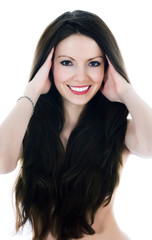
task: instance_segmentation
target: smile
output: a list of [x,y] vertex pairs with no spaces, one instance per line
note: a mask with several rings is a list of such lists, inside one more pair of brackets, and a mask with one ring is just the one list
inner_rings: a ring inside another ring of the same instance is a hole
[[72,86],[68,85],[69,89],[75,94],[80,95],[84,94],[88,92],[91,86],[90,85],[86,86]]

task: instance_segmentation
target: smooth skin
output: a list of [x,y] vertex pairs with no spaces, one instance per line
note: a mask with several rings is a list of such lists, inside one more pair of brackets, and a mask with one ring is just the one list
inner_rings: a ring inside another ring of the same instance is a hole
[[[90,101],[100,88],[104,78],[104,55],[103,53],[95,41],[92,39],[83,35],[75,34],[67,38],[60,42],[56,48],[54,57],[53,68],[54,82],[57,89],[61,95],[63,99],[64,108],[65,116],[65,123],[60,137],[65,147],[71,132],[77,122],[79,116],[86,103]],[[86,86],[90,87],[88,92],[84,94],[80,95],[75,94],[70,90],[69,86],[79,87]]]
[[[46,94],[49,90],[51,86],[51,82],[49,78],[49,74],[51,67],[53,68],[54,80],[56,86],[63,98],[65,114],[65,123],[60,137],[65,147],[69,136],[84,106],[96,93],[99,89],[107,99],[125,104],[129,111],[132,118],[128,123],[128,125],[125,139],[125,143],[128,150],[123,155],[124,162],[130,153],[131,153],[144,157],[152,157],[152,110],[135,92],[131,84],[127,83],[125,79],[115,70],[108,58],[107,58],[109,66],[105,74],[104,69],[103,53],[95,41],[92,39],[80,34],[70,36],[59,43],[54,52],[54,48],[53,48],[42,66],[32,80],[32,81],[27,84],[23,95],[30,97],[35,105],[41,94]],[[0,128],[0,173],[4,173],[12,171],[16,166],[17,162],[22,155],[22,142],[33,111],[31,103],[26,99],[21,99],[16,105],[1,125]],[[110,240],[124,240],[128,239],[120,230],[115,220],[113,212],[113,199],[110,204],[105,208],[100,208],[97,213],[95,219],[94,226],[93,226],[97,233],[93,236],[84,236],[85,239],[95,240],[99,239]],[[84,86],[89,85],[91,87],[87,93],[83,95],[76,95],[70,91],[69,86]],[[46,240],[53,239],[51,233]],[[104,80],[104,87],[102,90],[101,85]],[[52,61],[53,53],[55,54],[53,64]]]

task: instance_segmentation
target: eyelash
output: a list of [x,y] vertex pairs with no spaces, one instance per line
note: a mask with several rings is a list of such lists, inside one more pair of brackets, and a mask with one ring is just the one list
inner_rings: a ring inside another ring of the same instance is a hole
[[61,63],[62,65],[67,66],[72,66],[72,62],[68,60],[63,60]]
[[101,63],[97,61],[91,61],[89,64],[89,66],[93,67],[97,67],[101,65]]
[[[89,66],[93,67],[97,67],[101,65],[101,63],[97,61],[91,61],[89,64]],[[60,63],[64,66],[72,66],[73,65],[71,61],[69,60],[64,60]]]

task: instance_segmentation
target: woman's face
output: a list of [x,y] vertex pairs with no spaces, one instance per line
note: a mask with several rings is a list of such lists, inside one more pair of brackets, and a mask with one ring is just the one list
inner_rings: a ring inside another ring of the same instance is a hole
[[61,41],[57,46],[55,52],[53,67],[54,82],[57,89],[63,98],[63,103],[71,103],[77,105],[84,105],[90,101],[100,88],[104,77],[104,55],[95,40],[84,35],[78,34],[74,34]]

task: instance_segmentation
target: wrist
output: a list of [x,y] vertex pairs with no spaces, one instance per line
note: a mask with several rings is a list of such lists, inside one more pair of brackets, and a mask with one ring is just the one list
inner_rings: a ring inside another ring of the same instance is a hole
[[34,114],[35,106],[31,98],[27,96],[23,95],[25,96],[21,96],[17,101],[18,102],[23,99],[28,99],[26,100],[30,101],[31,105],[32,103],[33,112]]
[[121,101],[121,102],[125,104],[128,99],[130,95],[130,93],[131,95],[133,91],[134,93],[134,90],[131,84],[126,82],[127,83],[123,89],[121,89],[121,91],[119,93],[119,97]]
[[30,97],[32,100],[34,104],[35,105],[41,94],[40,93],[36,87],[35,86],[33,81],[30,81],[27,85],[24,91],[24,94],[22,95]]

